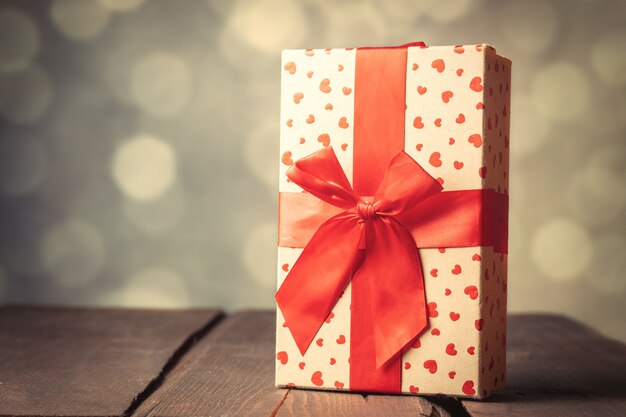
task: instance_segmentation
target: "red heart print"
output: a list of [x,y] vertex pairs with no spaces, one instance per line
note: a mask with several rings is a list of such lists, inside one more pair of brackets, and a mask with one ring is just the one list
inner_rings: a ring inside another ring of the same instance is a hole
[[411,364],[409,362],[405,362],[404,367],[405,370],[407,370],[411,368]]
[[422,95],[426,93],[427,91],[427,87],[424,87],[420,85],[420,86],[417,87],[417,91],[419,95]]
[[293,97],[294,102],[297,104],[299,104],[302,99],[304,98],[304,94],[300,92],[296,92]]
[[460,113],[456,119],[456,123],[461,124],[465,122],[465,118],[464,114]]
[[311,378],[311,382],[318,387],[323,385],[324,383],[322,377],[322,372],[320,371],[315,371],[312,376]]
[[315,116],[313,114],[309,114],[309,115],[306,120],[307,125],[308,124],[311,124],[315,122]]
[[338,66],[338,70],[339,72],[343,71],[344,67],[342,64],[339,64]]
[[416,63],[413,63],[412,66],[412,70],[414,71],[418,69],[419,67],[420,66]]
[[[292,156],[292,152],[291,151],[288,151],[284,152],[281,158],[281,162],[285,165],[289,166],[293,164]],[[283,270],[285,270],[286,272],[285,265],[287,265],[288,268],[288,264],[287,264],[283,265]]]
[[321,347],[323,346],[323,338],[319,338],[316,340],[316,344]]
[[463,393],[467,395],[472,396],[476,394],[476,392],[474,388],[474,382],[470,380],[466,380],[468,381],[465,381],[462,387],[462,389]]
[[429,359],[431,360],[426,360],[423,365],[425,369],[427,369],[431,374],[435,374],[437,371],[437,363],[435,360]]
[[475,261],[479,261],[481,260],[481,256],[479,254],[475,254],[472,256],[472,260]]
[[310,57],[313,56],[314,56],[314,51],[311,49],[306,49],[305,51],[305,55]]
[[467,286],[464,290],[464,293],[467,295],[473,300],[477,298],[478,298],[478,290],[476,286],[472,285],[469,285],[471,286]]
[[480,134],[473,134],[468,137],[468,142],[473,144],[475,146],[473,147],[479,148],[482,144],[482,138]]
[[424,127],[424,125],[422,121],[422,117],[419,117],[419,116],[415,118],[413,122],[413,126],[418,129],[420,129]]
[[445,291],[445,295],[447,296],[451,295],[452,292],[451,291],[449,288],[446,288]]
[[307,74],[306,74],[309,79],[312,78],[313,74],[313,71],[308,71]]
[[334,313],[331,311],[327,317],[326,316],[325,322],[328,324],[330,324],[331,320],[335,317]]
[[487,169],[487,167],[485,166],[479,168],[479,176],[484,179],[486,175]]
[[416,349],[421,347],[421,341],[418,339],[416,339],[413,344],[412,347],[412,348]]
[[464,163],[459,161],[454,161],[453,166],[454,164],[455,169],[460,170],[464,165]]
[[465,50],[462,45],[456,45],[454,48],[454,52],[458,54],[460,54],[464,53]]
[[340,335],[336,340],[337,344],[344,344],[346,341],[346,339],[344,335]]
[[477,92],[481,92],[483,90],[482,81],[481,77],[476,76],[475,78],[474,76],[470,82],[470,87],[473,91]]
[[441,154],[438,152],[433,152],[430,157],[429,159],[429,163],[434,167],[441,167],[442,163],[441,158],[440,160]]
[[296,71],[296,64],[293,62],[288,62],[284,65],[284,69],[290,73],[288,74],[294,74]]
[[347,143],[343,143],[342,145],[341,143],[341,148],[343,151],[347,151],[346,150],[348,146],[348,144]]
[[332,357],[330,359],[330,365],[334,365],[336,363],[336,359]]
[[286,122],[286,124],[288,127],[292,127],[293,125],[293,119],[288,119]]
[[427,305],[427,311],[428,317],[433,317],[433,318],[438,316],[437,305],[437,303],[435,302],[429,302]]
[[419,388],[413,385],[410,385],[409,390],[410,392],[414,394],[419,393]]
[[[284,264],[283,264],[281,268],[282,268],[283,271],[287,272],[289,269],[289,265],[290,264],[286,263]],[[289,156],[291,156],[290,154]],[[291,165],[290,163],[289,165]]]
[[437,277],[438,275],[438,269],[435,268],[430,271],[430,275],[433,277]]
[[483,319],[477,319],[479,320],[475,320],[475,328],[479,331],[481,331],[483,327],[484,321]]
[[287,352],[283,351],[281,351],[277,353],[277,360],[279,360],[283,365],[287,363],[288,363],[288,356]]
[[449,138],[449,145],[453,145],[455,143],[455,139],[453,138]]
[[453,343],[449,343],[446,347],[446,353],[451,356],[456,356],[458,352],[457,351],[455,348],[455,344]]
[[455,264],[455,267],[451,270],[452,274],[457,275],[459,275],[462,271],[461,266],[459,264]]
[[433,61],[432,60],[431,67],[437,70],[437,72],[441,73],[443,72],[445,68],[445,64],[443,60],[444,59],[437,59]]
[[450,312],[450,314],[449,315],[452,321],[456,321],[460,318],[460,314],[455,312]]
[[319,88],[321,92],[326,93],[326,94],[331,92],[330,81],[327,77],[320,82]]
[[454,371],[450,371],[448,374],[448,375],[450,379],[454,379],[456,374],[456,372]]
[[352,89],[348,87],[343,87],[343,89],[342,90],[344,95],[349,95],[352,91]]
[[299,141],[300,144],[304,144],[305,142],[305,140],[302,136]]
[[474,355],[475,353],[475,347],[473,346],[469,346],[471,347],[468,347],[467,351],[470,355]]
[[318,136],[317,141],[323,144],[324,147],[328,147],[330,143],[330,138],[329,134],[323,133]]
[[442,119],[440,118],[438,118],[434,120],[434,123],[436,127],[441,127],[441,123]]
[[327,103],[325,106],[325,110],[331,110],[333,109],[333,105],[331,103]]
[[303,370],[305,367],[305,362],[300,362],[299,365],[298,365],[301,370]]
[[339,381],[335,381],[334,384],[335,388],[339,389],[343,389],[344,387],[344,383]]
[[340,128],[345,129],[349,127],[349,125],[347,122],[347,118],[345,117],[341,117],[339,121],[338,125]]
[[[444,184],[444,180],[440,177],[437,177],[436,180],[442,185]],[[289,177],[288,180],[289,182]]]
[[448,90],[449,91],[446,91],[442,92],[442,100],[444,103],[448,103],[453,96],[454,95],[453,92]]
[[440,334],[440,330],[437,328],[433,328],[431,331],[431,335],[435,336],[439,336]]
[[417,151],[421,151],[423,147],[423,144],[420,143],[416,145],[416,149]]
[[457,69],[456,72],[457,76],[461,77],[464,71],[461,67],[460,69]]
[[292,382],[290,382],[285,385],[287,389],[288,388],[296,388],[296,385]]

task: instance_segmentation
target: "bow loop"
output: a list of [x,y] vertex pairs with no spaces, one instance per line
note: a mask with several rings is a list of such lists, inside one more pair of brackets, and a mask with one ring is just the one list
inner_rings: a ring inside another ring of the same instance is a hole
[[379,186],[374,197],[376,212],[382,215],[387,215],[394,216],[406,211],[425,199],[439,192],[443,189],[440,183],[429,174],[413,159],[402,150],[392,159],[380,185]]
[[286,174],[288,178],[308,192],[325,201],[336,206],[346,209],[353,207],[359,202],[358,198],[356,197],[332,147],[326,147],[314,153],[298,160],[288,169]]

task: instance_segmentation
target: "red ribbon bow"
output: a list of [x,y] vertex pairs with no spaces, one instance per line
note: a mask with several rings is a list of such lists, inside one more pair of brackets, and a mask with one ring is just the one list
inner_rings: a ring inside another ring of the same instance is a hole
[[350,279],[366,281],[369,285],[369,304],[373,319],[373,337],[375,352],[375,367],[379,368],[402,351],[404,347],[419,335],[427,325],[427,317],[422,268],[415,241],[410,231],[397,220],[396,216],[410,209],[420,202],[442,191],[442,186],[404,151],[399,152],[391,161],[384,177],[371,201],[364,201],[355,194],[331,147],[325,148],[295,162],[286,173],[289,178],[308,192],[322,200],[345,210],[324,222],[312,237],[276,294],[276,299],[299,350],[304,354],[324,321],[340,297]]

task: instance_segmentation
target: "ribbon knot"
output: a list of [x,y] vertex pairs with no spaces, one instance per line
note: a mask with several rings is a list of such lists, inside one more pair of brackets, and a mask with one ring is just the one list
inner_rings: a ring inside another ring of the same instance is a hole
[[427,327],[426,305],[422,269],[415,240],[409,231],[396,217],[422,201],[442,191],[442,186],[403,150],[393,157],[373,199],[356,196],[332,148],[328,147],[296,161],[287,172],[288,178],[308,192],[324,201],[345,210],[322,223],[305,248],[275,295],[286,324],[303,356],[322,324],[340,297],[351,278],[366,283],[369,300],[367,310],[372,317],[373,327],[367,331],[369,335],[363,343],[373,344],[375,351],[375,367],[379,368],[397,355]]
[[373,203],[371,202],[360,200],[357,205],[356,208],[358,216],[363,220],[368,220],[376,216],[376,212]]

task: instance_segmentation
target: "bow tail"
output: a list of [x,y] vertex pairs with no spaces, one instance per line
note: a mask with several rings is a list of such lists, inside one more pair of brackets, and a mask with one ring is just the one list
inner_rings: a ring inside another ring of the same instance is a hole
[[365,269],[370,289],[372,316],[376,318],[373,325],[373,333],[376,355],[375,362],[376,368],[380,368],[391,359],[402,353],[403,349],[410,343],[426,328],[428,324],[424,283],[422,268],[415,242],[410,232],[393,218],[381,217],[371,222],[366,229],[367,256],[361,269]]
[[358,250],[363,231],[363,224],[354,213],[343,212],[326,221],[313,236],[292,268],[276,294],[276,299],[286,323],[300,351],[304,355],[319,329],[343,292],[360,258]]

